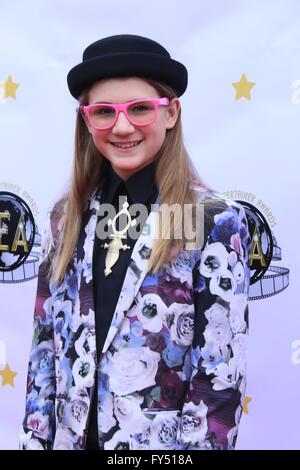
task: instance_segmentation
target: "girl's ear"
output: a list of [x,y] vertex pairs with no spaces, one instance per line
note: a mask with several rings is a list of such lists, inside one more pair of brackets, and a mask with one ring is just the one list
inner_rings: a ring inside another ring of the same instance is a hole
[[175,96],[170,102],[167,109],[166,129],[170,129],[174,127],[176,123],[181,105],[179,99]]

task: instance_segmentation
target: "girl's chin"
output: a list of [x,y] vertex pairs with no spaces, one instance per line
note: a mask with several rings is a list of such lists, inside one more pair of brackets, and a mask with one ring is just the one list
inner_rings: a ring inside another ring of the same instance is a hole
[[136,160],[134,163],[132,160],[131,164],[124,164],[126,163],[120,164],[120,161],[113,160],[111,163],[116,173],[123,178],[127,178],[129,177],[138,171],[146,165],[148,163],[143,163],[139,161]]
[[136,156],[130,156],[124,157],[126,156],[120,156],[112,158],[111,163],[115,165],[117,167],[119,167],[123,169],[129,168],[133,168],[137,166],[140,166],[142,163],[141,159],[140,159],[137,154]]

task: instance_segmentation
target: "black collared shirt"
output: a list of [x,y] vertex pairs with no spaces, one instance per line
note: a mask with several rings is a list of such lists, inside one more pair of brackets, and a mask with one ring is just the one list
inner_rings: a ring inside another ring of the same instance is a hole
[[[130,248],[126,250],[120,250],[118,258],[114,266],[111,267],[112,272],[107,276],[104,275],[106,254],[108,250],[103,247],[104,242],[109,243],[112,238],[99,239],[96,235],[93,252],[93,281],[95,309],[97,359],[99,359],[111,322],[124,280],[134,246],[136,242],[136,237],[132,238],[128,235],[122,240],[123,244],[127,244]],[[101,200],[101,204],[106,203],[113,204],[117,214],[120,209],[119,202],[119,196],[127,196],[127,200],[129,204],[128,211],[132,204],[144,204],[147,208],[148,214],[152,205],[156,200],[158,193],[155,183],[154,176],[154,163],[152,162],[134,174],[124,181],[118,176],[111,166],[106,164],[106,173]],[[91,414],[89,424],[86,449],[99,449],[98,442],[97,419],[97,403],[98,399],[97,392],[98,385],[96,377],[95,391],[91,408]],[[121,230],[127,223],[127,216],[122,216],[117,219],[117,230]],[[143,220],[135,230],[141,231],[146,220]],[[108,215],[104,214],[98,216],[97,224]],[[106,224],[105,229],[109,229]]]

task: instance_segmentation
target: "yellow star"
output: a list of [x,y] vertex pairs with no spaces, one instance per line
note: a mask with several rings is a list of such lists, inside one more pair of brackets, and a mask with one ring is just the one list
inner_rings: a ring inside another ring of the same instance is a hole
[[243,408],[243,412],[247,414],[249,413],[248,409],[248,405],[252,400],[252,398],[250,397],[245,396],[242,408]]
[[245,74],[243,74],[239,82],[235,82],[231,85],[236,89],[236,93],[235,98],[237,100],[243,97],[247,98],[249,100],[251,99],[250,90],[255,86],[255,82],[252,82],[248,81]]
[[7,363],[4,370],[0,371],[0,376],[2,376],[2,386],[4,386],[8,384],[14,387],[14,379],[17,374],[17,373],[11,370],[8,364]]
[[14,99],[16,99],[16,89],[21,85],[18,83],[13,82],[11,75],[9,75],[9,76],[5,82],[4,83],[0,83],[0,86],[4,89],[3,98],[7,98],[10,97]]

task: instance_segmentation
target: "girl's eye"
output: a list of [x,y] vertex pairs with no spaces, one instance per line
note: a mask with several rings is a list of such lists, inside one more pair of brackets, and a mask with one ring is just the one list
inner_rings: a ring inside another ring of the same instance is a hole
[[151,105],[146,104],[142,103],[144,104],[138,104],[131,107],[131,111],[133,112],[137,112],[137,113],[149,111],[152,109]]
[[92,110],[92,113],[95,115],[106,115],[115,113],[113,108],[103,107],[97,107]]

